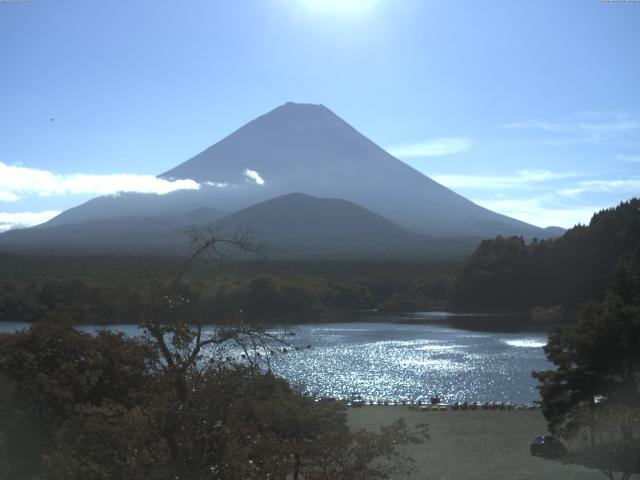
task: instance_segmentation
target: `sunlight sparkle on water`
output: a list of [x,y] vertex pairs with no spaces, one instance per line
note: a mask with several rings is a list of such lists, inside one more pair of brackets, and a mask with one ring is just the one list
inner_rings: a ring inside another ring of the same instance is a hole
[[510,334],[484,333],[480,334],[433,325],[407,325],[384,323],[352,323],[338,326],[326,324],[298,326],[295,343],[312,344],[312,349],[272,357],[272,367],[275,372],[296,383],[302,384],[307,392],[323,396],[347,398],[352,391],[358,391],[367,399],[428,399],[430,395],[438,393],[444,401],[510,401],[516,403],[528,403],[538,398],[535,381],[531,376],[531,371],[549,369],[541,346],[546,343],[546,334]]
[[504,340],[504,343],[508,345],[513,347],[528,348],[540,348],[544,347],[547,343],[546,341],[542,341],[536,338],[524,338],[522,339],[518,339]]
[[[352,391],[358,391],[366,398],[373,400],[428,399],[430,395],[439,394],[444,402],[463,401],[510,401],[514,403],[528,403],[539,398],[531,371],[551,368],[544,355],[543,347],[547,341],[545,333],[500,333],[478,332],[449,328],[439,325],[413,325],[373,322],[333,324],[309,324],[286,327],[287,331],[294,330],[295,335],[285,338],[292,344],[303,348],[282,353],[282,348],[274,346],[274,355],[268,355],[273,371],[309,393],[347,399]],[[239,361],[243,352],[237,347],[232,346],[224,351],[212,348],[205,352],[210,355],[230,356]],[[142,334],[136,325],[116,325],[108,328],[134,336]],[[28,324],[4,323],[4,332],[28,328]],[[81,330],[93,333],[103,327],[97,326],[79,326]],[[279,329],[269,328],[270,333],[277,334]]]

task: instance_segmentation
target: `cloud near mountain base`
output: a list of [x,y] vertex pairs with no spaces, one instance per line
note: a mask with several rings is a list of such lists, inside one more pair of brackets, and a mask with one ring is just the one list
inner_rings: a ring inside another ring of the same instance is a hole
[[56,216],[61,212],[57,210],[45,210],[47,211],[33,212],[14,212],[10,213],[6,212],[0,212],[0,233],[13,229],[24,228],[34,226],[45,222]]
[[192,179],[167,180],[150,175],[124,174],[85,174],[81,173],[65,174],[59,174],[50,171],[15,165],[10,165],[0,162],[0,201],[7,202],[16,202],[29,195],[42,196],[84,194],[107,195],[126,192],[165,194],[178,190],[196,190],[200,188],[200,184]]

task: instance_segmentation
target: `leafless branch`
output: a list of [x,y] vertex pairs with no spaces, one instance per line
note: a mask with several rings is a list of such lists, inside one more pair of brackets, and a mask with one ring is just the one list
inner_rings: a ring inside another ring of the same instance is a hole
[[203,255],[209,258],[215,258],[220,259],[232,257],[234,253],[241,252],[253,254],[260,257],[264,255],[266,251],[266,243],[256,243],[251,237],[249,231],[237,230],[233,233],[224,232],[220,226],[212,225],[193,225],[185,232],[189,238],[190,242],[190,246],[188,258],[183,267],[176,276],[174,280],[174,285],[179,283],[192,266],[195,259]]

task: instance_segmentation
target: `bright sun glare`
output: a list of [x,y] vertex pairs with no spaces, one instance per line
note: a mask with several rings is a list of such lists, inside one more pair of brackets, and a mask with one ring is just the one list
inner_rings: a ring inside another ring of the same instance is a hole
[[378,0],[303,0],[301,2],[310,13],[317,14],[328,14],[342,16],[353,16],[367,13],[373,9],[378,2]]

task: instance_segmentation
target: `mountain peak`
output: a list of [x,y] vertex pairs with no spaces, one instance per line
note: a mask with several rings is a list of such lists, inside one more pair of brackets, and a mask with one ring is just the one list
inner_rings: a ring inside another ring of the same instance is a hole
[[276,108],[289,109],[296,109],[317,110],[329,110],[323,104],[303,103],[299,103],[290,101]]
[[[325,167],[332,164],[330,175],[321,182],[331,184],[339,170],[349,168],[349,163],[353,163],[352,167],[365,168],[371,159],[370,152],[380,149],[322,104],[287,102],[253,120],[186,162],[160,175],[163,178],[187,178],[200,182],[226,183],[236,185],[245,183],[243,171],[254,170],[266,179],[282,178],[297,172],[302,175],[301,167],[324,163]],[[313,181],[313,175],[303,174],[305,178]],[[326,193],[312,189],[309,193]],[[367,152],[364,159],[362,150]]]
[[334,121],[338,120],[342,122],[337,115],[325,106],[321,104],[303,103],[288,102],[259,117],[256,121],[278,119],[297,123],[301,122],[303,123],[326,120],[330,121]]
[[[232,203],[226,201],[235,193],[245,192],[245,205],[254,202],[296,191],[323,198],[340,198],[354,202],[408,229],[433,235],[492,236],[497,233],[544,237],[544,231],[530,225],[490,212],[442,186],[391,155],[360,133],[328,108],[320,104],[288,102],[255,119],[189,160],[162,174],[164,178],[186,178],[201,182],[226,183],[237,187],[221,193],[212,204],[221,209]],[[265,182],[259,186],[248,183],[245,178],[246,171],[256,171]]]
[[[385,151],[323,105],[288,102],[253,120],[187,161],[162,174],[162,178],[189,179],[202,183],[202,188],[195,191],[179,191],[165,196],[145,197],[141,200],[136,196],[122,195],[115,200],[108,197],[92,201],[58,217],[51,224],[69,223],[71,219],[114,216],[133,211],[156,211],[188,212],[206,204],[220,211],[231,212],[292,192],[300,192],[315,197],[350,201],[408,230],[435,236],[474,236],[491,237],[497,234],[548,237],[549,232],[487,210],[442,186]],[[300,203],[309,201],[309,197],[298,196],[293,199]],[[263,180],[259,183],[252,180],[256,175]]]

